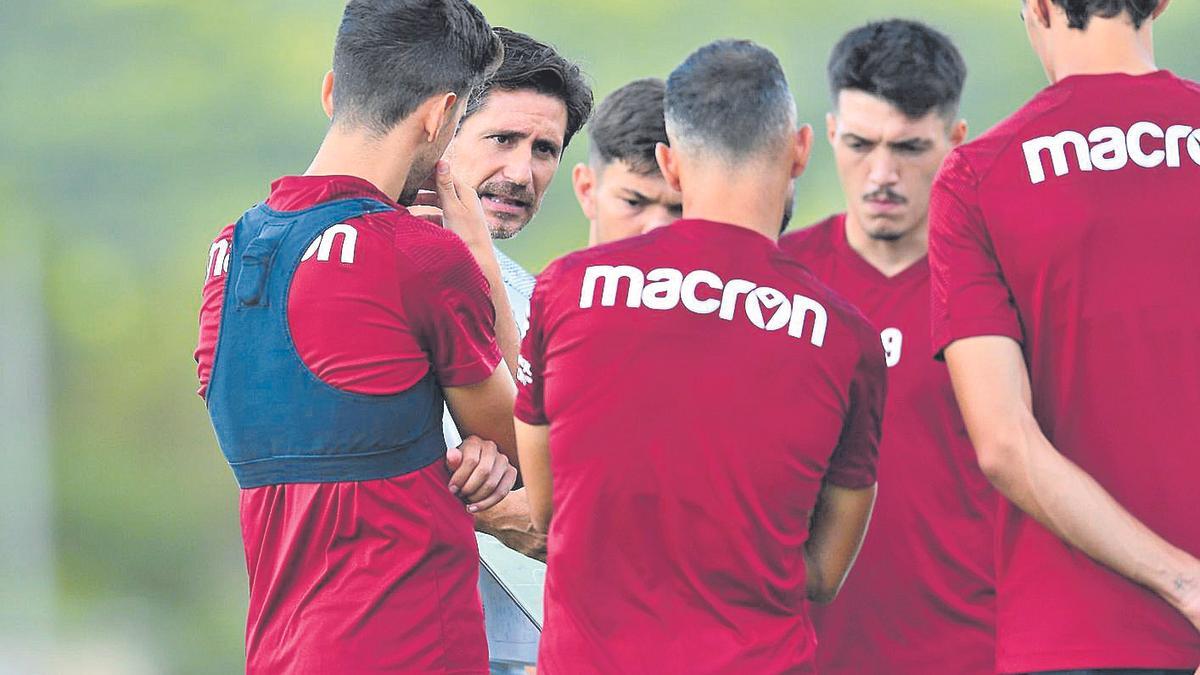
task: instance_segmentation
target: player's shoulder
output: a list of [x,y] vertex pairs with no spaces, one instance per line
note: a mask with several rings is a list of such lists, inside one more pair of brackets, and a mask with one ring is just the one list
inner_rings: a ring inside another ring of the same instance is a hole
[[421,273],[436,275],[474,270],[478,272],[478,265],[464,241],[454,232],[422,218],[417,217],[402,208],[362,215],[361,220],[385,234],[399,259]]
[[817,302],[825,308],[831,319],[837,319],[841,324],[845,325],[860,338],[864,335],[877,335],[871,323],[857,307],[838,292],[826,284],[806,265],[792,254],[781,249],[773,257],[772,261],[776,272],[784,276],[791,287],[788,291],[801,294]]
[[779,247],[785,252],[803,259],[815,255],[823,255],[832,252],[834,237],[838,228],[843,222],[844,214],[839,213],[830,216],[816,223],[786,234],[779,239]]
[[538,276],[538,285],[553,283],[559,279],[577,273],[581,275],[586,268],[596,265],[613,265],[634,264],[641,261],[641,251],[654,251],[669,228],[659,228],[637,236],[597,245],[565,254],[551,261]]
[[1068,87],[1051,86],[1042,90],[1023,106],[974,139],[966,142],[952,150],[945,159],[939,178],[960,178],[977,181],[983,179],[1009,149],[1025,140],[1027,128],[1041,124],[1062,111],[1073,95],[1073,89]]

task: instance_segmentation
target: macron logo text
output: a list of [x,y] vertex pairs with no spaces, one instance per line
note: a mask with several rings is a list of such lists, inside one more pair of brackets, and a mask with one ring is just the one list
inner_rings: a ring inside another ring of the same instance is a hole
[[599,285],[599,306],[616,306],[622,284],[627,288],[622,303],[629,308],[644,308],[663,311],[674,309],[682,304],[683,308],[695,314],[706,315],[716,313],[721,320],[732,321],[740,309],[756,328],[768,331],[777,331],[785,328],[790,336],[797,338],[807,337],[813,346],[822,347],[829,319],[826,309],[813,299],[797,294],[789,297],[782,291],[742,279],[734,279],[726,282],[709,270],[695,270],[687,273],[671,268],[658,268],[645,272],[636,267],[625,265],[616,266],[594,265],[585,270],[579,307],[583,309],[591,308],[595,302]]
[[1154,122],[1136,122],[1127,130],[1112,126],[1099,127],[1086,136],[1076,131],[1066,130],[1055,135],[1038,137],[1022,143],[1031,182],[1038,185],[1047,179],[1044,161],[1048,155],[1055,176],[1063,176],[1071,170],[1072,159],[1080,171],[1113,171],[1125,168],[1130,163],[1143,168],[1153,168],[1163,165],[1173,168],[1180,168],[1185,151],[1193,163],[1200,165],[1200,130],[1186,125],[1172,125],[1165,130]]

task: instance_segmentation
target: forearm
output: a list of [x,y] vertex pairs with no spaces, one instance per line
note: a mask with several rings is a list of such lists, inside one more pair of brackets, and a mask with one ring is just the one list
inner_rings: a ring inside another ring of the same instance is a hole
[[1018,442],[1028,447],[1008,455],[1014,459],[1009,466],[990,469],[987,473],[998,489],[1016,505],[1060,537],[1094,559],[1126,577],[1151,589],[1180,610],[1200,593],[1200,561],[1163,539],[1126,510],[1092,477],[1057,451],[1038,429],[1025,428]]
[[492,245],[490,241],[485,244],[472,244],[469,248],[481,268],[490,286],[491,291],[490,296],[496,313],[495,334],[505,362],[511,374],[515,377],[520,346],[520,336],[506,288]]
[[803,550],[806,567],[806,594],[811,601],[828,604],[837,595],[856,558],[866,534],[877,490],[876,485],[861,489],[849,489],[826,484],[818,497],[810,523],[810,533]]

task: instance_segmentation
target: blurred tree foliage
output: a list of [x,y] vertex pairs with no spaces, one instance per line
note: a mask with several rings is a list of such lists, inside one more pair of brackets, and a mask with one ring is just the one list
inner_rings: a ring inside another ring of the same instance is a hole
[[[0,9],[0,150],[0,194],[9,217],[0,226],[0,242],[7,246],[32,236],[47,250],[43,274],[52,360],[54,515],[58,568],[57,642],[67,664],[75,644],[115,643],[119,664],[139,664],[153,673],[228,673],[240,670],[246,582],[236,511],[237,490],[216,446],[201,401],[195,397],[194,346],[199,291],[212,235],[265,194],[271,179],[304,170],[325,129],[317,91],[328,64],[342,3],[334,0],[7,0]],[[479,4],[494,24],[532,33],[583,63],[599,98],[632,78],[665,74],[694,47],[720,37],[751,37],[775,50],[788,71],[801,115],[822,133],[829,99],[823,76],[827,51],[844,31],[868,19],[898,15],[929,20],[955,37],[971,68],[963,112],[977,133],[996,122],[1044,85],[1043,75],[1026,43],[1016,0],[859,0],[855,2],[616,0],[600,3],[551,0],[482,0]],[[586,228],[571,193],[566,169],[583,157],[587,139],[582,134],[569,150],[542,212],[522,236],[504,246],[532,269],[585,242]],[[1160,63],[1182,75],[1200,78],[1200,54],[1189,40],[1200,20],[1200,3],[1177,2],[1158,30]],[[841,200],[827,147],[820,142],[809,172],[800,182],[796,222],[802,225],[838,208]]]

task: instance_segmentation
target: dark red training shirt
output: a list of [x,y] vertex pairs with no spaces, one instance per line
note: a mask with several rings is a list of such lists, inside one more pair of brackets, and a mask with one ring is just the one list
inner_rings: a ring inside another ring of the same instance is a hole
[[995,645],[993,529],[998,497],[980,470],[956,403],[946,367],[930,358],[929,266],[926,257],[888,278],[850,247],[846,235],[846,216],[841,214],[781,238],[780,247],[805,265],[820,279],[864,312],[880,332],[888,367],[888,393],[879,463],[881,486],[864,546],[836,601],[810,610],[818,639],[817,662],[821,675],[953,673],[957,675],[989,675],[994,672]]
[[[1162,70],[1145,76],[1103,75],[1069,77],[1048,88],[996,128],[951,153],[934,186],[931,209],[930,255],[932,275],[934,349],[940,352],[954,340],[981,335],[1005,336],[1021,343],[1030,373],[1034,414],[1049,439],[1061,453],[1097,480],[1117,501],[1159,535],[1194,555],[1200,555],[1200,524],[1196,483],[1200,452],[1200,176],[1200,86]],[[1096,563],[1006,502],[998,522],[998,654],[1001,673],[1088,668],[1194,668],[1200,661],[1200,634],[1177,612],[1150,591]]]
[[813,673],[814,636],[807,614],[803,550],[809,519],[822,481],[854,489],[873,485],[885,383],[884,358],[878,335],[864,318],[764,236],[734,225],[686,219],[643,236],[574,253],[551,264],[537,282],[519,377],[517,417],[529,424],[549,425],[554,514],[550,534],[539,673]]
[[[443,462],[389,480],[268,486],[241,491],[241,516],[250,586],[246,669],[251,673],[332,672],[414,672],[487,673],[487,651],[477,584],[478,564],[472,517],[446,487],[450,476]],[[502,360],[494,339],[494,312],[485,278],[461,241],[451,233],[408,214],[367,181],[347,176],[294,176],[275,181],[267,204],[275,210],[294,211],[337,199],[369,197],[388,203],[399,209],[352,219],[327,229],[297,269],[289,295],[288,322],[299,356],[318,377],[335,387],[363,394],[393,394],[412,386],[432,368],[441,386],[466,386],[487,379]],[[204,290],[197,357],[202,396],[211,370],[223,298],[232,224],[213,242]]]

